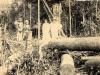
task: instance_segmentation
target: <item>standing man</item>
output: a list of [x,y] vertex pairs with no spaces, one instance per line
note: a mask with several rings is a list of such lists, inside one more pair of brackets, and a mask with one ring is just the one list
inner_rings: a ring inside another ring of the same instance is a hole
[[25,22],[24,26],[25,24],[24,29],[25,31],[24,32],[26,39],[31,41],[32,39],[32,32],[29,24],[29,20],[25,20]]
[[65,35],[62,29],[62,25],[61,25],[60,21],[55,18],[54,18],[53,22],[51,24],[51,33],[52,39],[57,39],[62,36],[66,36]]
[[58,37],[58,31],[59,27],[56,19],[54,18],[52,23],[51,24],[51,33],[52,39],[57,39]]
[[42,27],[42,35],[43,33],[42,38],[44,40],[49,40],[51,38],[50,33],[50,25],[47,21],[46,19]]
[[22,41],[24,39],[22,38],[23,32],[23,28],[24,24],[23,23],[23,19],[21,18],[17,18],[19,19],[15,21],[15,23],[17,30],[17,39],[18,41]]
[[26,43],[25,44],[25,48],[26,52],[28,49],[30,53],[32,49],[32,32],[30,27],[29,20],[25,20],[24,25],[24,39]]

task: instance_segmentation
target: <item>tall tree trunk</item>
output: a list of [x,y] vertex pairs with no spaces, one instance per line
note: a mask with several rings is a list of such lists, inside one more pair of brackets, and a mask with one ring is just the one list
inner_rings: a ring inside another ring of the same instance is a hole
[[97,18],[98,6],[98,0],[96,0],[96,16]]
[[85,23],[85,16],[84,7],[83,10],[83,23]]
[[62,7],[61,3],[59,3],[59,20],[61,23],[61,19]]
[[30,25],[31,27],[31,23],[32,13],[31,9],[32,11],[32,4],[30,2]]
[[52,20],[46,8],[46,6],[44,6],[44,8],[48,16],[50,22],[52,22]]
[[38,39],[40,39],[40,0],[38,0]]
[[70,0],[69,1],[69,16],[70,28],[70,38],[72,35],[72,31],[71,26],[72,28],[71,21],[71,5]]
[[47,0],[43,0],[44,3],[52,17],[53,17],[53,14],[48,5],[46,1]]

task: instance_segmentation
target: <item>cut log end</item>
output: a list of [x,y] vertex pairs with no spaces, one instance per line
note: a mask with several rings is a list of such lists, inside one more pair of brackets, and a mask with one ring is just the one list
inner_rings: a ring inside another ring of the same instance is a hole
[[73,58],[68,54],[64,54],[64,56],[63,54],[61,58],[60,71],[60,75],[75,75],[75,68]]

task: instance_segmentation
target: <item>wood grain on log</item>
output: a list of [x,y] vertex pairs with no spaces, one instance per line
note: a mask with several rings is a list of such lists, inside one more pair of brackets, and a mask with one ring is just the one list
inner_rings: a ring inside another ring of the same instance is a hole
[[[47,42],[43,45],[41,47],[41,49],[56,48],[60,50],[67,50],[68,49],[74,51],[100,51],[100,37],[84,37],[80,38],[63,38],[54,40],[52,39]],[[40,43],[42,44],[44,43]]]
[[100,58],[100,56],[85,56],[80,58],[83,60],[99,60]]
[[60,75],[75,75],[75,70],[74,61],[71,55],[67,54],[63,54],[65,55],[62,55],[61,59],[60,70]]

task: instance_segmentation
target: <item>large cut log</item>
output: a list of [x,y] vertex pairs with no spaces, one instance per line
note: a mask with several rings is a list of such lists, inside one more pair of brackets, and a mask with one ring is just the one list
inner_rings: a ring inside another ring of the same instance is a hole
[[75,75],[75,70],[74,61],[71,55],[67,54],[63,54],[65,55],[62,55],[61,59],[60,70],[60,75]]
[[100,56],[85,56],[80,58],[82,59],[80,60],[99,60],[100,58]]
[[84,37],[80,38],[63,38],[54,40],[52,39],[47,42],[43,43],[42,41],[40,48],[42,51],[45,47],[45,49],[52,48],[50,49],[56,48],[60,50],[67,50],[68,49],[74,51],[100,51],[100,37]]
[[100,60],[94,59],[90,59],[85,62],[86,67],[92,67],[90,66],[95,67],[99,67],[100,69]]

